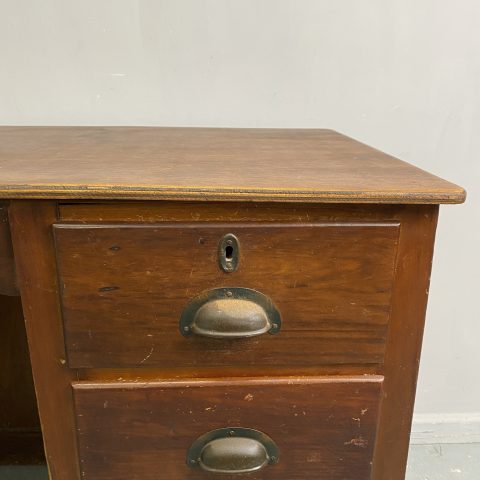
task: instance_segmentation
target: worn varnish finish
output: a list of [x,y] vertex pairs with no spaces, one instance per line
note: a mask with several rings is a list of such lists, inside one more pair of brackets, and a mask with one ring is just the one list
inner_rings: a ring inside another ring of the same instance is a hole
[[12,243],[11,239],[10,228],[8,220],[8,204],[0,204],[0,295],[15,296],[19,295],[17,285],[15,268]]
[[175,379],[218,378],[226,375],[238,378],[250,377],[254,374],[267,377],[291,376],[291,377],[347,375],[351,376],[362,375],[381,375],[383,371],[383,365],[377,364],[372,365],[368,364],[350,365],[341,364],[335,365],[304,366],[300,365],[294,366],[263,366],[259,369],[248,366],[234,367],[230,366],[204,367],[161,367],[161,369],[153,367],[107,368],[83,368],[77,370],[78,379],[91,382],[112,381],[119,381],[141,382],[156,381],[160,379]]
[[[55,225],[54,229],[69,366],[74,367],[177,366],[283,366],[335,364],[374,364],[383,363],[394,267],[399,229],[398,223],[372,223],[266,224],[214,224],[210,223],[134,225]],[[274,302],[282,317],[282,329],[277,335],[266,334],[248,339],[223,340],[179,336],[179,318],[191,299],[204,291],[227,286],[250,288],[262,292]],[[218,244],[226,233],[233,233],[240,242],[240,258],[237,272],[226,273],[218,266]]]
[[[185,453],[193,441],[205,432],[230,425],[258,429],[275,438],[281,449],[280,463],[243,478],[390,480],[404,479],[436,224],[439,203],[461,203],[465,197],[463,189],[334,132],[325,130],[273,130],[45,127],[0,127],[0,199],[11,202],[0,204],[0,306],[7,315],[2,327],[2,384],[12,391],[2,397],[9,409],[15,392],[21,392],[15,424],[35,425],[34,399],[28,384],[18,291],[21,297],[51,480],[99,480],[198,479],[209,476],[185,466]],[[222,286],[252,288],[270,296],[284,317],[280,334],[247,340],[210,340],[182,337],[177,324],[184,305],[200,292]],[[240,240],[240,265],[233,274],[219,269],[216,246],[224,233],[234,233]],[[29,441],[0,435],[0,445],[14,448]],[[20,365],[10,360],[18,347]]]
[[302,223],[335,222],[340,223],[366,221],[364,222],[383,222],[397,219],[408,206],[395,204],[381,205],[357,204],[320,204],[298,203],[254,202],[174,202],[170,201],[154,202],[137,201],[137,202],[86,201],[76,203],[64,202],[58,203],[58,215],[61,222],[88,223],[95,222],[116,223],[201,222],[220,222],[225,223],[235,222],[242,223],[259,222]]
[[26,462],[36,463],[43,460],[43,448],[35,394],[33,384],[31,367],[21,303],[17,286],[12,243],[8,215],[8,203],[0,205],[0,464],[10,464]]
[[379,425],[379,439],[376,450],[374,466],[374,480],[388,479],[399,480],[404,479],[416,388],[429,286],[434,241],[438,215],[438,206],[417,206],[409,210],[402,225],[399,245],[396,280],[394,285],[392,303],[392,311],[384,370],[385,378],[384,397]]
[[174,128],[136,127],[0,127],[0,198],[30,198],[171,199],[208,201],[217,199],[230,200],[299,202],[398,203],[461,203],[466,196],[463,189],[370,147],[331,130]]
[[256,480],[264,479],[293,480],[315,479],[322,480],[369,480],[374,446],[382,377],[354,377],[318,378],[314,377],[302,379],[215,379],[209,380],[111,384],[73,384],[80,454],[82,461],[82,478],[86,480],[122,480],[134,477],[139,480],[160,480],[212,478],[209,474],[189,468],[186,464],[186,454],[192,442],[205,433],[218,428],[233,427],[253,428],[268,434],[280,449],[279,463],[241,478]]
[[[88,369],[72,370],[72,375],[56,381],[57,390],[55,394],[69,399],[70,384],[74,377],[94,382],[100,386],[105,382],[130,380],[138,384],[143,381],[156,383],[163,378],[184,378],[187,382],[204,374],[213,380],[225,374],[246,377],[253,375],[269,375],[274,379],[284,374],[292,374],[296,376],[321,375],[386,374],[385,389],[379,421],[379,439],[374,457],[372,479],[377,480],[391,479],[399,480],[403,478],[418,363],[419,341],[423,321],[426,287],[415,293],[415,284],[410,279],[418,277],[428,279],[433,241],[433,228],[437,210],[436,206],[394,206],[370,207],[354,206],[338,207],[326,205],[324,210],[314,206],[291,210],[281,219],[293,228],[302,228],[301,221],[311,215],[315,221],[332,221],[350,224],[361,221],[375,223],[382,218],[397,231],[396,224],[400,224],[400,237],[395,236],[395,248],[396,252],[393,281],[390,288],[397,301],[393,300],[390,316],[385,364],[304,366],[300,365],[271,366],[260,370],[243,365],[228,365],[204,368],[155,365],[133,369]],[[197,215],[194,204],[173,206],[169,204],[165,205],[168,214],[162,213],[163,203],[139,206],[141,216],[148,209],[145,232],[162,226],[151,223],[160,222],[175,209],[181,222],[180,228],[185,228],[185,218],[189,215],[201,221],[198,226],[205,228],[203,221],[228,222],[231,209],[220,204],[213,205],[209,214],[201,206]],[[62,449],[69,444],[75,450],[75,440],[71,438],[71,430],[68,424],[56,423],[58,440],[47,439],[47,448]],[[262,228],[269,218],[275,222],[270,227],[278,227],[277,211],[267,204],[248,207],[240,203],[238,211],[243,213],[253,207],[257,219],[262,221]],[[50,257],[53,263],[53,225],[59,225],[59,219],[51,210],[48,220],[49,230],[48,238]],[[100,209],[106,207],[117,216],[121,215],[122,206],[93,205],[90,221],[99,221]],[[139,219],[131,214],[131,207],[127,205],[126,227],[131,226],[132,220],[136,226]],[[14,202],[14,210],[34,209],[34,203]],[[61,326],[59,295],[56,300],[56,324]],[[405,345],[404,338],[413,332],[417,339]],[[79,230],[89,228],[81,219],[77,218]],[[120,226],[107,224],[106,233],[116,229]],[[44,416],[51,419],[56,417],[56,413],[44,412]],[[169,224],[162,225],[173,230],[172,219],[168,218]],[[74,215],[76,211],[74,206],[68,206],[69,212]],[[48,419],[43,429],[48,433],[50,426]],[[58,405],[65,403],[54,398],[52,403]],[[76,230],[68,227],[62,227],[67,233]],[[85,212],[86,205],[78,205],[79,210]],[[87,287],[93,278],[85,276]],[[71,458],[67,460],[71,467],[76,461]],[[99,250],[94,248],[91,253],[96,256]],[[57,463],[54,456],[50,456],[51,463]],[[63,204],[57,212],[62,212]],[[44,378],[43,382],[52,385]],[[81,270],[80,262],[77,267]]]
[[76,378],[75,371],[66,368],[64,341],[59,308],[53,241],[51,226],[56,220],[56,203],[45,201],[31,202],[17,201],[11,203],[9,211],[15,257],[27,333],[35,387],[51,480],[79,480],[72,398],[69,384]]

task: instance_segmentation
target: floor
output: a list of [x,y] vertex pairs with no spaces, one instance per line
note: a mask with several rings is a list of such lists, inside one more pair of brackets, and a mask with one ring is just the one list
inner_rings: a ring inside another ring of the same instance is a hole
[[427,445],[416,445],[410,447],[409,461],[407,471],[406,480],[480,480],[480,444],[475,444],[449,444]]
[[[440,445],[417,445],[411,446],[406,480],[480,480],[480,444],[442,444]],[[39,467],[0,467],[0,480],[47,480],[47,474],[46,469]]]

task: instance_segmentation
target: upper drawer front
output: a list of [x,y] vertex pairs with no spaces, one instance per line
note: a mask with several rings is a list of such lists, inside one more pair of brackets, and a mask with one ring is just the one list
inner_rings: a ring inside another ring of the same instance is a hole
[[[83,480],[164,480],[211,479],[219,476],[203,471],[204,467],[243,470],[247,463],[253,468],[262,464],[253,445],[241,448],[226,436],[243,437],[241,429],[253,430],[268,436],[268,444],[276,448],[273,461],[257,471],[241,477],[251,480],[370,480],[382,383],[382,377],[365,377],[308,378],[299,380],[288,378],[252,380],[198,381],[100,384],[74,384],[74,395],[81,475]],[[216,456],[214,450],[191,449],[198,439],[210,432],[220,430],[223,445],[217,445]],[[237,474],[225,478],[239,478]],[[192,465],[190,459],[199,461]]]
[[[76,367],[184,366],[226,366],[267,365],[312,366],[330,364],[378,364],[383,362],[399,225],[395,224],[201,224],[91,225],[58,224],[54,226],[62,307],[69,366]],[[275,335],[266,334],[246,339],[222,339],[180,335],[179,321],[185,307],[200,293],[221,287],[239,287],[257,290],[271,300],[282,317],[281,331]],[[219,243],[230,232],[240,241],[238,269],[228,274],[220,268],[218,255]]]

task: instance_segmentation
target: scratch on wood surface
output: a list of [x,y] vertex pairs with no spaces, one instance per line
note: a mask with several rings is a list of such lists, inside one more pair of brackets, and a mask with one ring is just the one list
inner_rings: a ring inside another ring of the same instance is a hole
[[354,438],[349,441],[345,442],[344,443],[345,446],[351,445],[356,447],[363,448],[367,448],[368,444],[368,440],[365,439],[361,436]]
[[102,293],[104,292],[108,292],[117,290],[121,287],[115,286],[106,286],[98,289],[98,291]]
[[142,364],[148,360],[152,355],[154,351],[154,347],[152,347],[150,351],[146,357],[141,361],[140,360],[140,364]]

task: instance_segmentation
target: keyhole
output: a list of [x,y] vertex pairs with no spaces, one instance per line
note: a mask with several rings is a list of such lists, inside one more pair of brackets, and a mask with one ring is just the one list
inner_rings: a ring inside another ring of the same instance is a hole
[[239,242],[235,235],[230,233],[225,235],[220,241],[218,248],[218,255],[219,265],[222,270],[226,273],[231,273],[236,271],[238,267],[239,259],[240,247]]

